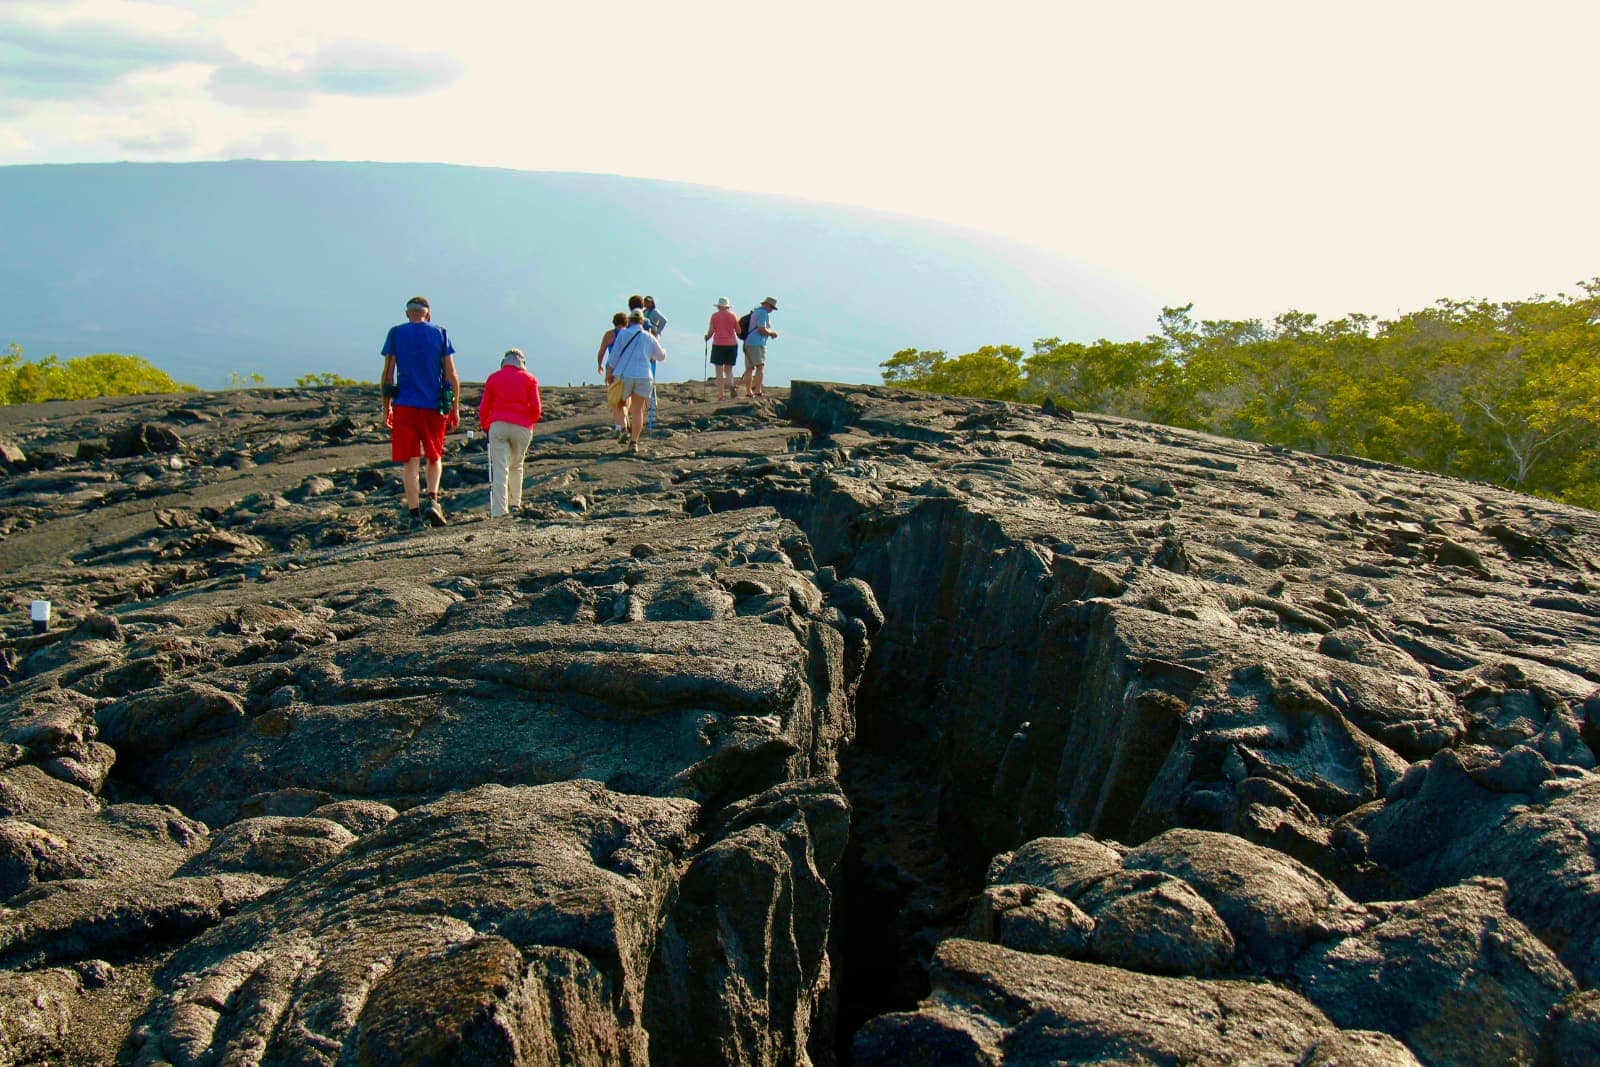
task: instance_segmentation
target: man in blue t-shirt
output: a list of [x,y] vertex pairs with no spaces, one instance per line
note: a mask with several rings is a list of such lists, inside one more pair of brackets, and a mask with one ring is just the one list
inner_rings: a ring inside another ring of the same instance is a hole
[[[411,298],[406,305],[407,322],[390,328],[382,350],[385,360],[381,385],[385,425],[391,429],[391,459],[404,464],[403,477],[405,499],[414,526],[447,524],[438,500],[445,431],[459,424],[460,383],[453,359],[454,350],[444,329],[432,324],[430,303],[421,296]],[[426,491],[420,489],[420,461],[426,460]],[[427,500],[426,510],[421,506],[424,495]]]

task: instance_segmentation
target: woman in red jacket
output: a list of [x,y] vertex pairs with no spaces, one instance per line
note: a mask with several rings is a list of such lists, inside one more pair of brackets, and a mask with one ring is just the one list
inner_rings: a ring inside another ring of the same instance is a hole
[[532,436],[532,427],[539,419],[542,411],[537,381],[526,369],[526,358],[521,350],[513,348],[504,353],[501,368],[486,380],[478,410],[478,421],[487,433],[490,468],[490,518],[496,518],[519,511],[523,487],[524,458]]

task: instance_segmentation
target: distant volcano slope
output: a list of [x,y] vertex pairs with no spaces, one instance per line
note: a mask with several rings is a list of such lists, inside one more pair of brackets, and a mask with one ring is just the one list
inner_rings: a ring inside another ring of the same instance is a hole
[[19,342],[29,357],[113,351],[142,356],[182,381],[213,389],[258,372],[277,387],[323,372],[376,381],[384,333],[413,293],[427,295],[460,352],[464,377],[486,377],[507,347],[521,347],[545,384],[592,383],[595,347],[629,294],[653,294],[668,317],[669,378],[699,377],[701,340],[716,299],[726,295],[741,313],[772,294],[780,300],[768,377],[876,381],[879,363],[906,346],[967,351],[998,340],[1023,346],[1040,337],[1142,336],[1155,316],[1156,304],[1089,265],[988,235],[923,220],[848,207],[642,179],[421,164],[237,161],[183,164],[95,164],[0,167],[1,286],[9,304],[0,346]]
[[[709,403],[698,386],[665,386],[647,457],[618,455],[595,389],[548,389],[519,519],[487,520],[481,438],[449,440],[445,529],[409,532],[371,390],[295,389],[101,400],[0,409],[0,589],[9,604],[0,661],[0,1040],[18,1062],[511,1063],[1157,1062],[1578,1063],[1595,1046],[1600,974],[1600,598],[1600,518],[1494,489],[1117,420],[886,390],[800,383],[765,400]],[[47,633],[31,633],[25,608],[46,597],[57,615]]]

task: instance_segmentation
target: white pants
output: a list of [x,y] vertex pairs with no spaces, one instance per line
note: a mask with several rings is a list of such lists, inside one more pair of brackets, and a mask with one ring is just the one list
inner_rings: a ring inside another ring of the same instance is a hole
[[488,430],[488,449],[490,476],[490,517],[499,517],[507,514],[508,507],[520,507],[523,487],[525,454],[529,446],[533,430],[505,421],[494,421]]

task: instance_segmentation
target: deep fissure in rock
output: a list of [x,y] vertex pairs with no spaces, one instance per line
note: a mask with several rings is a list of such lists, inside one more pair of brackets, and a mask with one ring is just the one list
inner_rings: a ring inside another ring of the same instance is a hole
[[887,1011],[910,1010],[928,993],[927,961],[938,940],[962,932],[971,898],[981,889],[992,856],[1073,819],[1058,808],[1057,766],[1070,728],[1068,712],[1080,684],[1087,633],[1080,599],[1087,574],[1039,545],[1020,544],[955,500],[934,498],[914,503],[858,543],[839,545],[837,529],[816,532],[840,572],[871,584],[885,615],[857,700],[857,736],[841,762],[841,783],[852,804],[852,834],[840,872],[833,941],[841,1056],[847,1059],[851,1035],[865,1020]]

